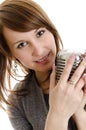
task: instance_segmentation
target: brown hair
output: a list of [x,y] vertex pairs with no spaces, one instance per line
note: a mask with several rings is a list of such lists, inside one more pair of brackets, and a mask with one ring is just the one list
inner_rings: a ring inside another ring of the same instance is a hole
[[[8,92],[7,91],[7,88],[4,83],[5,83],[5,76],[7,72],[9,78],[11,74],[12,62],[13,59],[12,54],[9,48],[6,43],[6,41],[3,34],[3,28],[4,26],[15,31],[24,32],[31,31],[29,30],[37,29],[41,27],[44,27],[50,31],[53,35],[55,39],[57,49],[57,53],[60,49],[60,46],[62,43],[61,39],[58,32],[57,31],[55,27],[50,20],[47,15],[38,4],[37,4],[31,0],[5,0],[0,6],[0,60],[1,63],[0,68],[0,101],[0,106],[2,106],[1,102],[2,103],[3,102],[7,103],[7,100],[5,98],[4,93]],[[9,82],[9,79],[8,80]],[[6,92],[5,91],[6,89]]]

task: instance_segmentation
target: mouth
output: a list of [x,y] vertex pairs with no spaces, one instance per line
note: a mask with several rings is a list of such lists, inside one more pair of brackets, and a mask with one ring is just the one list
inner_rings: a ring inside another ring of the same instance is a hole
[[48,62],[49,54],[49,52],[47,55],[36,61],[36,63],[40,63],[43,64]]

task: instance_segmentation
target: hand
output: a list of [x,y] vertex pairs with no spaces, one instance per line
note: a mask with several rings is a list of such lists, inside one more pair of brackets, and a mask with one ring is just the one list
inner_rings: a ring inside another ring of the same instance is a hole
[[[68,79],[68,78],[74,62],[75,58],[75,54],[73,54],[69,59],[65,67],[61,77],[59,81],[57,82],[59,83],[55,83],[55,67],[53,67],[53,69],[50,79],[50,86],[49,97],[50,111],[54,113],[54,115],[61,118],[65,120],[67,119],[67,120],[75,113],[82,101],[83,97],[83,91],[82,89],[85,84],[85,83],[81,75],[82,75],[86,67],[86,59],[83,59],[83,60],[76,71],[75,72],[71,78],[69,82]],[[71,81],[75,82],[74,83],[74,84],[70,82]]]
[[[83,91],[84,93],[82,101],[79,107],[76,112],[75,112],[73,116],[75,120],[79,120],[82,121],[82,118],[85,118],[86,121],[86,110],[84,110],[84,106],[86,105],[86,67],[83,75],[83,79],[85,83],[85,85],[83,87]],[[84,52],[83,57],[86,58],[86,53],[85,54]],[[85,121],[85,123],[86,123],[86,122]]]
[[82,78],[84,78],[85,84],[83,88],[83,97],[81,102],[77,110],[74,114],[75,117],[77,118],[81,117],[79,118],[83,117],[83,114],[86,118],[86,110],[84,108],[86,104],[86,75]]
[[77,110],[74,114],[73,117],[76,123],[78,130],[85,130],[86,128],[86,109],[84,109],[84,107],[86,103],[86,75],[85,77],[85,81],[84,94],[83,99],[80,105]]

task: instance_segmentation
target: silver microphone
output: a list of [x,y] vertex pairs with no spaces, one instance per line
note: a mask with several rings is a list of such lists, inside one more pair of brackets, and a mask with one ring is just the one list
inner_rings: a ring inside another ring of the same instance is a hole
[[[58,52],[56,60],[56,80],[58,81],[59,80],[64,69],[66,63],[68,59],[73,52],[69,50],[62,50]],[[72,69],[70,73],[68,81],[70,79],[74,72],[76,70],[83,58],[82,54],[80,52],[76,52],[76,57],[74,63],[72,67]]]

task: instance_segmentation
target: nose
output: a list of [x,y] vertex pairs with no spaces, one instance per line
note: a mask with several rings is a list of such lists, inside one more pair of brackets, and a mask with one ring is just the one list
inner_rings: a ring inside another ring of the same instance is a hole
[[32,55],[35,56],[39,56],[43,54],[43,48],[41,44],[42,43],[35,43],[33,47]]

